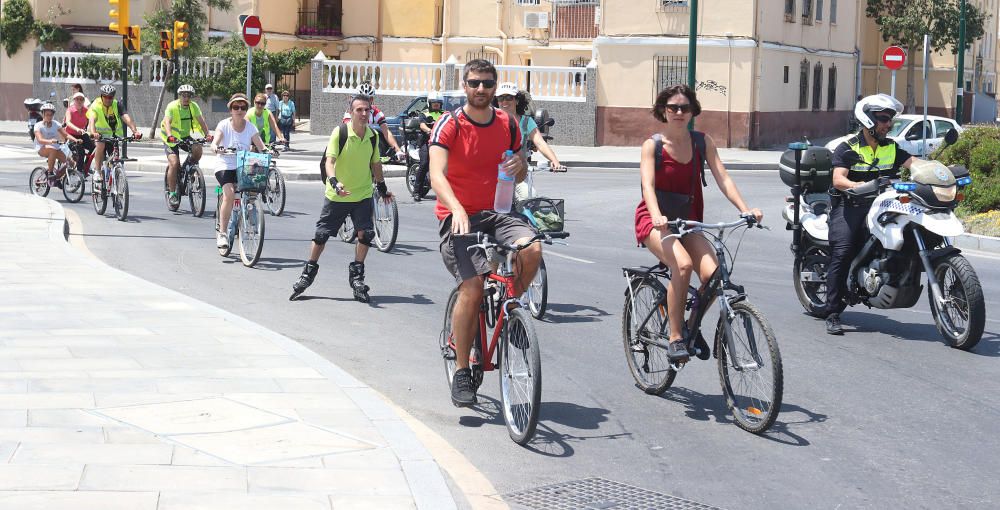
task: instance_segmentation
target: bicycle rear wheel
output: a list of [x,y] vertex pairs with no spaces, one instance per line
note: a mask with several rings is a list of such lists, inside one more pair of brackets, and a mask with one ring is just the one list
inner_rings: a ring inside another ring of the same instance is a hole
[[94,171],[91,176],[92,182],[92,200],[95,211],[98,215],[104,215],[107,209],[108,193],[106,179],[102,179],[98,182],[94,181],[94,179],[99,173],[103,174],[104,168],[99,168]]
[[383,197],[376,193],[373,197],[374,204],[373,207],[373,214],[375,233],[375,242],[379,251],[386,253],[391,251],[396,242],[398,231],[398,223],[399,223],[397,203],[395,197],[389,197],[388,201]]
[[353,243],[356,237],[354,225],[352,220],[349,215],[345,220],[343,224],[338,231],[338,235],[341,240],[346,243]]
[[625,303],[622,316],[622,331],[624,347],[629,368],[637,386],[648,394],[657,395],[661,394],[671,386],[677,374],[671,365],[666,348],[661,347],[669,341],[665,334],[669,329],[665,301],[666,290],[657,280],[638,280],[631,283],[633,289],[631,293],[626,292]]
[[452,329],[452,319],[453,309],[458,297],[458,289],[456,288],[451,293],[447,302],[443,326],[439,336],[439,349],[444,361],[447,382],[450,390],[456,366],[456,355]]
[[[732,305],[734,317],[730,322],[724,316],[719,320],[715,340],[720,380],[727,404],[735,419],[736,425],[749,432],[757,434],[767,430],[775,421],[781,405],[783,388],[783,378],[781,357],[773,331],[762,313],[749,302],[742,301]],[[728,327],[732,332],[732,353],[725,337],[725,332]]]
[[538,420],[542,383],[542,378],[539,343],[530,315],[522,308],[516,308],[511,311],[507,320],[506,331],[501,338],[499,365],[502,408],[505,422],[511,439],[520,446],[528,443],[534,435]]
[[239,239],[241,261],[247,267],[252,267],[259,261],[264,243],[265,223],[265,212],[254,199],[244,199],[240,210]]
[[200,171],[199,167],[195,166],[191,168],[188,177],[187,192],[193,216],[201,218],[204,213],[206,202],[206,186],[204,177]]
[[113,180],[114,192],[112,195],[114,209],[116,218],[120,221],[125,221],[127,217],[129,205],[129,187],[122,164],[118,163],[113,168]]
[[532,316],[536,319],[542,319],[545,313],[547,304],[547,274],[544,259],[542,259],[534,278],[526,290],[528,306]]
[[275,216],[280,216],[285,208],[286,194],[286,190],[285,181],[282,173],[275,166],[268,170],[267,179],[266,204],[269,212]]
[[67,168],[63,180],[63,192],[65,199],[71,203],[77,203],[82,200],[85,190],[85,181],[83,175],[74,168]]
[[46,169],[42,167],[37,167],[32,170],[29,179],[29,190],[34,194],[41,197],[47,196],[50,190],[49,182],[46,173]]

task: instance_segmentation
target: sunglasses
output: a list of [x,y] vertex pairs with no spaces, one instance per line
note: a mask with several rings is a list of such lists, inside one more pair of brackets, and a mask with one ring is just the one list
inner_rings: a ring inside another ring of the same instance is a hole
[[238,111],[247,111],[249,108],[249,106],[245,104],[239,105],[241,104],[239,104],[231,106],[231,110]]
[[665,107],[666,110],[673,113],[688,113],[692,111],[692,106],[689,104],[666,104]]
[[114,99],[115,96],[113,95],[102,95],[101,97],[104,99]]
[[876,117],[875,115],[875,120],[881,123],[885,123],[889,122],[893,120],[893,117],[888,115],[877,115]]
[[473,89],[477,89],[482,85],[486,89],[493,89],[496,85],[496,79],[477,80],[479,79],[470,79],[465,81],[466,85]]
[[499,102],[514,101],[515,97],[514,96],[506,95],[501,95],[503,96],[498,96],[497,98]]
[[189,98],[193,96],[193,94],[189,92],[184,92],[180,93],[180,96],[183,97]]
[[255,102],[255,105],[259,105],[262,106],[266,105],[266,102]]

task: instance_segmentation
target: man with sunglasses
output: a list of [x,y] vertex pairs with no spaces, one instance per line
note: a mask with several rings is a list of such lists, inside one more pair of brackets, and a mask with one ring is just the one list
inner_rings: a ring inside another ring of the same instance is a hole
[[100,88],[100,98],[92,102],[86,115],[88,119],[88,132],[95,141],[95,151],[93,180],[99,183],[103,178],[101,167],[106,154],[106,143],[100,140],[101,137],[125,137],[124,125],[128,126],[133,134],[135,140],[141,139],[141,134],[130,116],[127,112],[124,104],[115,99],[116,91],[114,86],[107,84]]
[[[374,86],[369,82],[363,82],[359,87],[355,96],[363,96],[368,97],[371,102],[370,111],[368,117],[368,126],[380,133],[381,137],[380,142],[383,141],[389,145],[394,151],[398,158],[402,159],[403,153],[391,131],[388,128],[387,120],[383,112],[374,104],[375,92]],[[352,112],[349,110],[343,114],[343,123],[347,124],[352,122]]]
[[908,168],[915,159],[887,136],[896,116],[903,111],[903,105],[893,97],[885,94],[879,94],[862,98],[855,107],[855,116],[862,127],[858,133],[836,147],[832,156],[833,176],[833,187],[830,191],[832,206],[829,217],[829,239],[831,250],[831,260],[827,270],[826,331],[832,335],[843,335],[840,315],[846,307],[847,280],[851,262],[860,248],[866,232],[866,217],[873,200],[855,199],[842,192],[881,177],[897,178],[899,167]]
[[[209,133],[208,127],[200,108],[192,99],[196,91],[191,84],[183,84],[178,89],[179,98],[169,103],[165,110],[161,128],[161,134],[167,159],[166,181],[170,193],[169,198],[171,207],[176,209],[180,202],[180,198],[176,191],[176,176],[180,166],[178,141],[191,135],[192,131],[203,134]],[[194,144],[191,148],[191,158],[193,163],[198,163],[202,155],[202,147]],[[205,139],[210,143],[213,137],[210,133]],[[198,126],[194,126],[194,120],[198,121]]]
[[[444,114],[436,124],[432,134],[430,152],[430,168],[431,184],[437,196],[435,212],[439,221],[440,249],[445,266],[458,283],[458,297],[453,309],[453,334],[455,339],[457,369],[454,375],[451,392],[452,403],[460,408],[474,405],[477,401],[469,364],[469,356],[477,327],[477,317],[483,293],[483,277],[491,271],[489,260],[482,250],[469,251],[475,240],[465,234],[480,232],[488,234],[504,243],[523,244],[535,234],[526,223],[510,215],[497,213],[493,209],[498,167],[519,182],[526,177],[527,167],[521,153],[521,136],[517,123],[505,112],[491,106],[497,84],[497,71],[490,62],[480,59],[468,61],[463,70],[463,81],[467,102],[462,108]],[[515,295],[523,293],[533,278],[541,260],[541,247],[536,243],[520,251],[515,262]],[[512,150],[513,156],[504,160],[504,152]]]

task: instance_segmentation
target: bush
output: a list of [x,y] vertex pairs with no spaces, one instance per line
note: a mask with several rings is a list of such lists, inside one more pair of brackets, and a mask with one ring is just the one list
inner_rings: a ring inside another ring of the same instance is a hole
[[0,22],[0,42],[4,47],[8,57],[12,57],[31,36],[35,23],[31,5],[27,0],[9,0],[4,2]]
[[964,190],[966,198],[960,210],[965,213],[982,213],[1000,208],[1000,170],[995,168],[1000,165],[1000,128],[993,126],[971,126],[962,133],[958,141],[954,145],[937,150],[932,156],[947,165],[959,164],[968,168],[973,179],[973,184]]

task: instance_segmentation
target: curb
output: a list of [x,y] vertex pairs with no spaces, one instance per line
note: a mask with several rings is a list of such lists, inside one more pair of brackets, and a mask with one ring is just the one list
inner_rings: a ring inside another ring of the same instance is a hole
[[954,245],[958,248],[996,254],[1000,254],[1000,238],[968,233],[954,239]]
[[[402,415],[396,412],[390,400],[367,385],[352,376],[335,364],[295,341],[249,320],[217,307],[165,287],[160,286],[109,265],[95,258],[90,258],[104,269],[118,273],[127,278],[157,287],[166,296],[188,303],[201,309],[208,309],[225,320],[256,331],[342,388],[345,393],[372,422],[399,461],[411,494],[418,509],[457,509],[456,498],[451,492],[444,474],[444,469],[418,438],[415,431],[407,425]],[[37,197],[46,202],[50,212],[49,239],[65,250],[78,254],[78,250],[67,242],[68,225],[62,204],[54,200]],[[24,195],[35,197],[30,194],[10,191]]]

